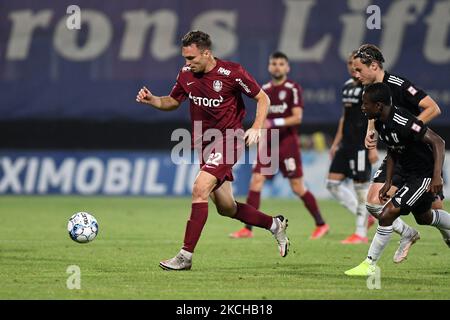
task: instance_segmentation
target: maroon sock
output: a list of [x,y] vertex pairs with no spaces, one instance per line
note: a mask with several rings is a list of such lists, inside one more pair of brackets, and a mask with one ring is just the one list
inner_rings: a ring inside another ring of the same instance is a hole
[[247,202],[245,202],[258,210],[260,205],[260,197],[261,193],[260,192],[252,191],[250,190],[247,197]]
[[253,207],[247,204],[237,202],[237,214],[232,218],[242,221],[248,225],[257,226],[269,230],[272,225],[273,221],[273,217],[265,214],[259,211]]
[[194,252],[194,250],[199,239],[203,228],[206,222],[208,214],[208,202],[203,202],[201,203],[192,203],[192,207],[190,219],[188,220],[185,233],[183,249],[190,252]]
[[305,206],[308,210],[311,215],[314,219],[315,220],[315,224],[318,226],[324,225],[325,223],[322,217],[315,198],[311,192],[307,191],[301,198],[304,203]]
[[[260,205],[260,192],[252,191],[250,190],[247,197],[247,204],[253,207],[258,210]],[[245,226],[248,230],[252,230],[253,226],[248,224],[245,225]]]

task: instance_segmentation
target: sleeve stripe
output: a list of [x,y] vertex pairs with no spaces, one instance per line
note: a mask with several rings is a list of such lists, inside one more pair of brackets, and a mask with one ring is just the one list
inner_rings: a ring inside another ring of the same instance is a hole
[[297,106],[299,102],[298,92],[297,88],[293,87],[295,88],[292,88],[293,94],[293,102],[295,106]]
[[404,126],[407,124],[408,120],[407,118],[402,117],[396,113],[395,113],[393,118],[393,122],[394,121]]
[[397,84],[395,85],[401,86],[403,83],[403,81],[399,80],[397,80],[389,78],[388,81],[390,83]]

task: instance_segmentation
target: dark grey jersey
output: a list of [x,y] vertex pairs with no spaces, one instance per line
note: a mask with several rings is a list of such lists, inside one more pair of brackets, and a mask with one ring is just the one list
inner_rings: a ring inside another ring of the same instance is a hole
[[392,104],[406,109],[415,116],[419,115],[421,111],[419,104],[420,101],[427,96],[427,93],[413,84],[407,79],[402,77],[385,72],[383,83],[387,84],[390,88],[392,97]]
[[361,110],[363,87],[359,82],[352,79],[346,81],[342,90],[342,102],[344,109],[343,137],[342,142],[343,146],[359,148],[363,146],[366,134],[368,121],[367,119]]
[[412,114],[403,108],[392,107],[388,118],[386,122],[379,120],[375,120],[375,128],[378,132],[380,140],[384,142],[387,146],[389,151],[396,157],[405,175],[412,175],[422,177],[432,177],[433,172],[434,162],[431,146],[421,140],[422,139],[428,127],[425,125]]

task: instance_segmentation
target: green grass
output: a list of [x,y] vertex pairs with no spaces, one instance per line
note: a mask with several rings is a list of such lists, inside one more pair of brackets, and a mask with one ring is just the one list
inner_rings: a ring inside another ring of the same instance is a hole
[[[410,215],[406,221],[421,230],[422,238],[411,250],[408,260],[398,266],[391,261],[399,236],[394,235],[379,264],[381,271],[381,290],[368,290],[365,278],[347,278],[343,272],[361,262],[367,253],[368,245],[344,246],[338,242],[354,231],[354,218],[334,201],[320,201],[322,211],[332,231],[324,239],[312,241],[308,239],[314,223],[299,200],[263,199],[262,210],[276,214],[282,213],[289,218],[288,233],[293,245],[287,258],[279,257],[274,238],[266,230],[256,230],[254,239],[228,239],[227,234],[242,226],[238,221],[219,216],[211,205],[208,220],[194,256],[193,270],[185,272],[167,272],[158,268],[159,261],[174,256],[181,246],[186,222],[190,212],[190,200],[186,198],[43,197],[15,197],[1,197],[0,214],[0,273],[2,277],[0,288],[0,299],[450,299],[450,251],[441,239],[440,233],[431,227],[417,226]],[[98,238],[90,244],[77,244],[70,239],[66,231],[67,220],[75,211],[90,211],[99,220],[100,230]],[[69,265],[78,265],[81,269],[81,290],[69,290],[66,286]],[[374,227],[369,234],[373,237]]]

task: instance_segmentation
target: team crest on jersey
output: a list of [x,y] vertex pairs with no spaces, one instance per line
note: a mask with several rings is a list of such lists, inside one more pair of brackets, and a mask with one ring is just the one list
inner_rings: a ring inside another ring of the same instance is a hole
[[216,92],[220,92],[222,89],[223,85],[221,81],[219,80],[215,80],[213,83],[213,88]]
[[417,90],[412,86],[411,86],[406,90],[408,90],[410,94],[414,96],[417,92]]
[[284,100],[286,98],[287,92],[285,90],[281,90],[278,95],[279,99],[280,100]]

